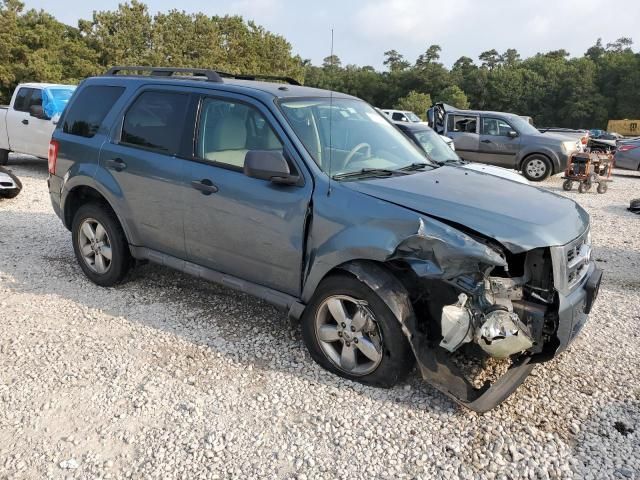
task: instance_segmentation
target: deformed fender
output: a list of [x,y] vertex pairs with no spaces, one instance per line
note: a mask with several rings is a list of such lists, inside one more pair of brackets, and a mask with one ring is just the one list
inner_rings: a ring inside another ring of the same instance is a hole
[[529,363],[529,357],[524,357],[512,363],[508,371],[492,384],[488,382],[480,389],[475,388],[449,359],[447,352],[436,344],[432,344],[417,328],[417,321],[413,307],[410,302],[408,293],[400,281],[382,267],[372,262],[362,261],[354,261],[340,267],[351,273],[375,292],[385,303],[401,325],[402,330],[409,341],[417,361],[422,377],[436,388],[461,405],[481,414],[500,404],[520,385],[533,369],[533,365]]
[[480,271],[480,266],[488,267],[505,266],[507,262],[496,250],[464,233],[436,219],[420,216],[408,222],[403,219],[404,233],[398,233],[398,225],[387,219],[387,224],[379,222],[361,225],[352,225],[338,231],[322,244],[314,248],[309,256],[311,269],[305,281],[302,298],[303,302],[308,303],[319,283],[329,271],[345,263],[357,260],[369,260],[381,262],[400,260],[407,262],[420,278],[450,280],[466,273],[474,273]]
[[466,273],[471,273],[479,271],[479,265],[495,267],[507,265],[505,259],[488,246],[477,241],[465,234],[445,224],[433,221],[427,226],[424,220],[420,218],[417,232],[400,242],[393,253],[387,260],[402,259],[406,260],[419,277],[449,280]]

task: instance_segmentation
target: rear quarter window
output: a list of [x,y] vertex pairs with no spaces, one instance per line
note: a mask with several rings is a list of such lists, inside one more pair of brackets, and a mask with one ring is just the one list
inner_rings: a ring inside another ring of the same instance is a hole
[[115,103],[120,97],[125,89],[124,87],[106,86],[89,86],[80,91],[77,98],[73,102],[65,116],[63,123],[63,132],[70,134],[88,138],[93,137],[97,132],[104,119]]

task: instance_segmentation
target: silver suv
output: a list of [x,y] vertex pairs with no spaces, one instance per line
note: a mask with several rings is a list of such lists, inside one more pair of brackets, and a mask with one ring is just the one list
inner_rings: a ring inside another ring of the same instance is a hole
[[453,139],[456,151],[464,160],[489,164],[521,171],[528,180],[538,182],[565,170],[571,152],[582,150],[580,141],[565,134],[549,132],[543,134],[521,116],[502,112],[459,110],[443,103],[438,103],[428,110],[427,114],[430,126],[440,134]]

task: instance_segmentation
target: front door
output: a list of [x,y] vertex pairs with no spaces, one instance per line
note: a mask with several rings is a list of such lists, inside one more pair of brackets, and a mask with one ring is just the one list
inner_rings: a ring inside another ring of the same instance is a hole
[[520,148],[520,138],[510,124],[504,120],[497,118],[483,116],[481,119],[480,138],[478,160],[479,162],[513,169],[516,167],[516,160],[517,154]]
[[[125,113],[120,131],[114,133],[114,141],[105,144],[101,150],[100,162],[106,172],[112,176],[120,191],[115,193],[121,204],[117,210],[127,217],[127,223],[134,231],[134,236],[138,245],[162,252],[180,258],[185,259],[184,232],[183,226],[185,185],[184,170],[186,161],[175,155],[181,150],[182,133],[185,128],[188,106],[191,98],[190,94],[179,91],[147,89],[136,97]],[[101,180],[103,184],[114,183]]]
[[21,87],[16,94],[12,108],[7,112],[6,123],[10,146],[13,151],[19,153],[26,153],[28,150],[29,128],[29,122],[31,118],[29,112],[29,100],[34,89],[26,87]]
[[29,134],[29,138],[26,152],[35,156],[42,158],[47,158],[50,140],[55,126],[50,118],[41,118],[31,115],[32,107],[37,107],[38,111],[42,112],[42,116],[44,116],[43,107],[43,93],[41,89],[33,89],[28,104],[28,109],[30,113],[28,118],[29,126],[28,130]]
[[240,96],[222,94],[216,97],[203,97],[200,109],[194,160],[188,164],[187,181],[192,185],[185,199],[185,236],[189,261],[292,295],[300,294],[304,243],[305,220],[312,191],[312,183],[309,178],[304,185],[277,185],[270,182],[245,176],[242,170],[246,153],[251,150],[271,150],[283,152],[288,156],[291,170],[301,174],[301,160],[293,155],[294,150],[272,115],[266,108]]

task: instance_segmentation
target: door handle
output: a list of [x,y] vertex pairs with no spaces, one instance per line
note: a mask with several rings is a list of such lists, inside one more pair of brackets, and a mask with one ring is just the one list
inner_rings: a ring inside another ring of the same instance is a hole
[[218,187],[212,183],[209,179],[204,179],[200,181],[192,181],[191,184],[194,189],[199,190],[202,194],[207,195],[218,192]]
[[29,124],[29,120],[27,119],[23,119],[22,122],[22,124],[27,125]]
[[127,167],[126,163],[121,159],[119,158],[115,158],[117,159],[112,159],[107,161],[106,163],[108,167],[109,168],[119,172],[123,170]]
[[484,140],[483,140],[480,142],[487,144],[492,143],[490,140],[486,139]]

